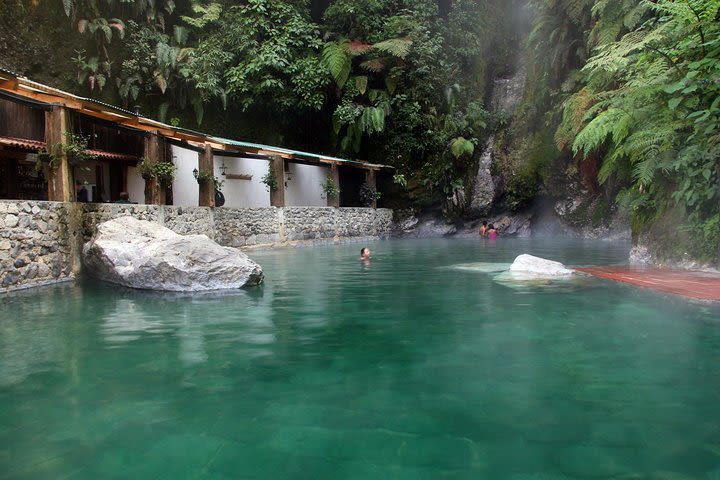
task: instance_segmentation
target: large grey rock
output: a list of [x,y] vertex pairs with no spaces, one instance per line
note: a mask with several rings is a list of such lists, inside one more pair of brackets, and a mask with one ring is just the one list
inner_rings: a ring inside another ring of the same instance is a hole
[[559,262],[545,259],[526,254],[522,254],[517,257],[509,269],[510,272],[534,275],[551,276],[562,276],[571,275],[575,272]]
[[114,283],[134,288],[173,291],[195,291],[237,288],[259,284],[264,279],[261,267],[236,248],[220,246],[205,235],[180,235],[156,223],[125,216],[99,224],[96,235],[83,247],[83,259],[88,273],[93,276]]

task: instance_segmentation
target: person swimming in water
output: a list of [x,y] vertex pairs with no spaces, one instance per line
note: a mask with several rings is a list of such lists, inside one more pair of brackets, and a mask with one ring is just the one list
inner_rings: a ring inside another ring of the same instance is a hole
[[366,261],[371,259],[371,252],[369,248],[365,247],[364,246],[361,250],[361,253],[360,260]]

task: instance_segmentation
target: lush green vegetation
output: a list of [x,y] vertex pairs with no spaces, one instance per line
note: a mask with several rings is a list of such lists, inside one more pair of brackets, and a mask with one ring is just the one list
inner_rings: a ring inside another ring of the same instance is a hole
[[[599,184],[611,189],[619,187],[618,200],[631,209],[635,234],[650,233],[657,242],[659,255],[677,257],[687,252],[694,258],[712,259],[717,255],[720,220],[720,81],[720,4],[717,0],[649,1],[606,0],[599,2],[564,0],[543,3],[543,16],[535,31],[558,41],[538,45],[546,58],[552,58],[556,69],[562,67],[556,78],[564,80],[557,97],[562,99],[562,119],[554,135],[558,148],[568,152],[580,163],[597,163],[597,168],[589,169]],[[556,22],[558,8],[567,13],[568,22]]]
[[[495,124],[483,104],[486,80],[508,68],[517,44],[508,12],[519,2],[461,0],[437,2],[433,0],[341,0],[331,1],[279,0],[216,1],[184,0],[58,0],[50,22],[67,24],[75,52],[71,57],[76,85],[66,85],[57,79],[53,82],[130,108],[139,105],[144,112],[168,122],[251,140],[277,143],[393,164],[409,179],[410,186],[441,201],[467,186],[476,147]],[[1,0],[19,5],[27,12],[37,8],[31,0]],[[261,131],[244,127],[260,124],[272,125]]]
[[[130,107],[139,104],[146,113],[173,123],[240,138],[366,159],[395,166],[415,204],[443,206],[447,214],[464,215],[482,144],[494,132],[497,154],[493,173],[500,177],[500,203],[511,211],[527,208],[540,193],[560,198],[578,194],[569,187],[581,184],[592,225],[605,220],[618,204],[631,210],[634,233],[661,239],[659,253],[674,257],[686,253],[707,260],[717,256],[720,224],[720,81],[720,0],[439,0],[56,0],[43,10],[37,0],[0,0],[0,8],[8,13],[0,26],[18,28],[17,41],[48,59],[42,68],[33,60],[33,77]],[[485,106],[489,81],[516,68],[520,63],[527,67],[528,79],[524,100],[514,118],[505,118]],[[50,43],[72,32],[59,49],[44,47],[22,33],[22,22],[33,22]],[[8,67],[17,69],[19,60],[7,53]],[[74,71],[70,79],[51,71]],[[524,13],[530,26],[518,20]],[[0,41],[13,42],[0,32]]]

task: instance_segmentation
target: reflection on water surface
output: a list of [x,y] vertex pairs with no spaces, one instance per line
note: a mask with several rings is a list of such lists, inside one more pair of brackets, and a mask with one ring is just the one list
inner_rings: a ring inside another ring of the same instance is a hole
[[372,244],[373,258],[368,264],[358,261],[359,245],[250,252],[266,271],[266,285],[251,290],[196,295],[143,292],[89,282],[0,296],[0,478],[406,478],[571,479],[578,478],[716,479],[720,473],[720,309],[588,277],[549,289],[528,285],[516,289],[496,281],[497,264],[509,264],[518,253],[528,253],[574,265],[623,263],[628,246],[600,242],[501,239],[495,243],[467,240],[383,241]]

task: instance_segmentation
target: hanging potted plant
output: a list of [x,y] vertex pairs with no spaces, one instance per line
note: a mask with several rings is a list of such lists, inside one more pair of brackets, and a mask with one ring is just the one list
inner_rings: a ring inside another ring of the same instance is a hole
[[169,162],[163,162],[153,163],[147,158],[143,158],[136,166],[137,171],[146,182],[151,179],[155,179],[160,187],[165,188],[171,186],[175,178],[176,166]]
[[215,181],[214,175],[209,171],[207,171],[203,170],[198,172],[196,179],[198,183],[199,184],[206,183],[211,181]]
[[197,172],[196,179],[199,184],[213,182],[215,203],[215,207],[222,207],[225,203],[225,199],[224,195],[221,190],[221,189],[225,181],[217,179],[211,172],[207,171],[201,171]]
[[97,158],[97,155],[87,153],[87,150],[89,142],[89,136],[78,135],[65,131],[66,143],[61,145],[62,149],[67,156],[68,162],[71,166],[77,165],[89,160]]
[[36,153],[35,170],[37,172],[42,172],[46,164],[50,170],[54,170],[56,167],[55,160],[55,156],[50,153],[47,149],[43,148],[38,150],[37,155]]
[[159,185],[164,188],[171,186],[175,176],[176,167],[172,163],[166,162],[160,162],[153,165],[154,174],[155,179],[156,178]]
[[57,154],[52,152],[62,151],[66,156],[70,166],[75,166],[89,160],[97,158],[97,155],[87,153],[89,137],[78,135],[68,132],[63,132],[67,140],[66,143],[57,143],[38,150],[36,160],[35,167],[36,171],[42,171],[46,164],[50,170],[54,170],[58,167],[57,162],[58,158]]
[[146,156],[136,165],[136,169],[143,179],[147,181],[153,178],[153,173],[154,169],[152,164]]

